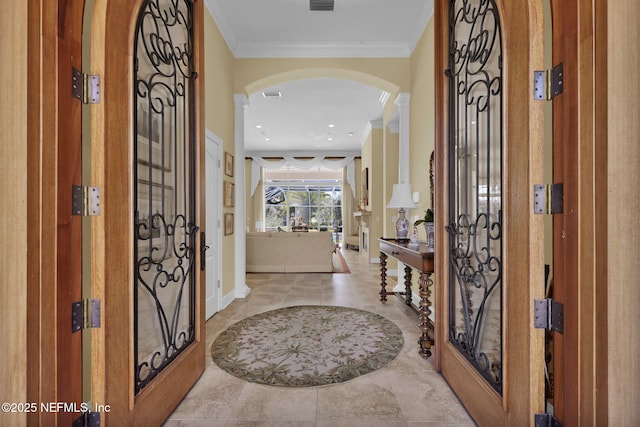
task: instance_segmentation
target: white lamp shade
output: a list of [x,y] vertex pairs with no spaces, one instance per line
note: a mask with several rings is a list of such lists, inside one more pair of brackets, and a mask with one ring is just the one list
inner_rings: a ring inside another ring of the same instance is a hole
[[386,208],[394,208],[398,209],[403,208],[409,208],[407,209],[417,208],[413,200],[413,194],[411,189],[411,185],[407,183],[400,184],[393,184],[393,190],[391,199]]

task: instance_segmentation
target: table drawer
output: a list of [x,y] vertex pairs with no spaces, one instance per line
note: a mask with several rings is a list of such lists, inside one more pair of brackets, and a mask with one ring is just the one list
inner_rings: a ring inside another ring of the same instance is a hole
[[433,256],[424,258],[424,254],[384,242],[385,241],[380,241],[380,251],[395,259],[420,271],[433,271]]

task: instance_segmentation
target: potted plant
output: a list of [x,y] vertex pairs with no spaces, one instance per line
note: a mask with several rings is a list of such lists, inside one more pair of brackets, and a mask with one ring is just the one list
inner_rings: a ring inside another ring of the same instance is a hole
[[433,213],[432,209],[428,209],[425,211],[425,215],[423,219],[418,219],[420,220],[415,221],[414,226],[417,226],[423,223],[432,223],[434,222],[433,217]]
[[432,209],[426,209],[424,218],[416,221],[415,220],[414,227],[416,227],[421,224],[424,224],[426,235],[426,240],[427,246],[429,250],[434,250],[434,215]]

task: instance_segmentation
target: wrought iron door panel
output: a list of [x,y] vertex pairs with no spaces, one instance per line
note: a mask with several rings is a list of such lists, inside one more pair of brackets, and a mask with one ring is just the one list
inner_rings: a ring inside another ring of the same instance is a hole
[[449,213],[448,225],[450,266],[449,301],[449,340],[498,392],[502,392],[502,147],[502,47],[500,23],[494,0],[450,0],[449,55],[449,67],[448,71],[450,101],[449,124]]
[[135,385],[136,395],[181,352],[194,340],[195,310],[195,243],[197,227],[195,223],[195,166],[193,112],[194,106],[193,36],[192,29],[193,8],[192,0],[147,0],[142,6],[137,25],[134,60],[134,139],[134,255],[134,325]]

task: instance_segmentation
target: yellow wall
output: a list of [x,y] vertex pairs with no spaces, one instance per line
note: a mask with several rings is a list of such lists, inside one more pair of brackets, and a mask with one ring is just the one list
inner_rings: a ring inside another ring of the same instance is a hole
[[[204,20],[205,56],[205,126],[217,135],[223,140],[224,151],[233,155],[235,153],[234,134],[235,129],[234,122],[234,59],[210,14],[206,12]],[[235,284],[235,275],[234,262],[235,244],[234,235],[223,236],[223,263],[224,267],[222,273],[222,292],[223,296],[233,291]],[[232,213],[234,208],[224,208],[223,213]],[[235,177],[224,176],[224,179],[234,181]]]
[[[362,157],[354,159],[355,193],[355,198],[350,188],[349,190],[349,194],[352,198],[351,203],[351,218],[343,218],[344,225],[348,220],[349,226],[344,228],[343,232],[345,237],[351,235],[358,235],[358,223],[353,216],[353,214],[357,209],[362,197],[361,171],[363,167]],[[348,185],[343,188],[348,189]]]
[[365,209],[371,212],[371,217],[368,225],[370,234],[368,256],[369,260],[379,258],[379,245],[377,239],[384,236],[383,226],[384,210],[387,203],[383,189],[387,180],[384,171],[384,153],[383,128],[373,128],[362,145],[362,159],[361,170],[355,172],[361,175],[361,171],[368,167],[369,190],[368,193],[368,203]]
[[242,58],[236,60],[235,87],[236,93],[243,93],[249,95],[267,87],[286,81],[306,78],[323,77],[329,77],[354,80],[385,90],[390,93],[392,100],[398,92],[407,90],[410,83],[409,62],[408,58],[344,58],[336,59],[328,58],[306,59],[295,58],[291,59],[282,59]]
[[[372,141],[372,133],[370,132],[367,136],[361,147],[361,166],[360,170],[356,170],[356,175],[362,176],[361,174],[366,168],[370,170],[372,165],[372,148],[373,150]],[[369,202],[365,205],[361,206],[367,210],[371,210],[370,199],[369,195]],[[360,191],[359,196],[362,201],[362,195]],[[359,187],[362,188],[362,182]],[[368,192],[371,193],[371,187]]]
[[[429,178],[429,158],[434,147],[435,117],[434,92],[435,88],[434,75],[434,24],[432,19],[428,24],[411,57],[410,140],[410,181],[414,192],[420,192],[421,199],[416,208],[407,213],[410,223],[414,222],[416,216],[423,218],[425,209],[431,208]],[[419,235],[421,240],[426,240],[425,227],[419,226]]]
[[[399,141],[399,134],[390,132],[389,128],[385,126],[384,139],[384,155],[383,164],[385,180],[383,191],[384,197],[384,206],[390,201],[394,184],[398,183]],[[396,235],[395,224],[392,219],[397,217],[398,213],[396,209],[387,209],[385,206],[383,209],[383,237],[393,237]],[[394,262],[392,259],[388,262]]]
[[384,153],[383,128],[374,129],[372,131],[372,145],[371,162],[369,172],[369,201],[371,212],[371,218],[369,226],[370,236],[369,259],[370,260],[379,258],[379,245],[378,238],[383,237],[383,215],[387,202],[384,198],[384,193],[383,189],[387,179],[384,175],[384,170],[383,163]]

